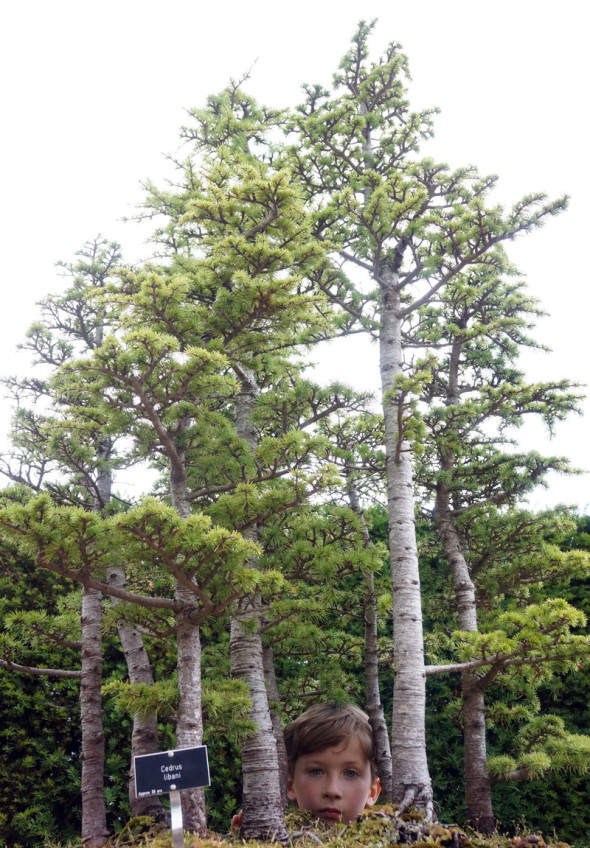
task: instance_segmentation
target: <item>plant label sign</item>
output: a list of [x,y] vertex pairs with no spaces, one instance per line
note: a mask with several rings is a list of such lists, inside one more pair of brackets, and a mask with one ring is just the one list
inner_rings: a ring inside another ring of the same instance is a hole
[[206,745],[192,748],[187,748],[134,757],[136,797],[181,791],[187,789],[210,785],[210,776]]

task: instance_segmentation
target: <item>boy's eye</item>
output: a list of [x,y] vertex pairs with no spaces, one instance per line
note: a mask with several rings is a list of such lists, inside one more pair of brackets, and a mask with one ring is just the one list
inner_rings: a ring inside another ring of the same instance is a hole
[[322,769],[318,767],[312,767],[308,768],[307,773],[311,776],[318,776],[322,774]]
[[348,778],[354,778],[358,777],[358,771],[353,768],[352,768],[345,770],[345,776]]

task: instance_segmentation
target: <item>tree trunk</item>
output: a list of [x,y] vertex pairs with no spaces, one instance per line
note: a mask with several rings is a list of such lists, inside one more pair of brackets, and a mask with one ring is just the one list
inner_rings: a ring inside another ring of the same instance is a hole
[[[474,671],[464,671],[462,677],[465,794],[467,823],[482,833],[491,833],[495,831],[495,819],[493,814],[491,782],[487,770],[487,753],[485,715],[485,696],[478,673]],[[461,631],[478,632],[477,603],[474,586],[451,508],[451,494],[447,485],[440,481],[437,486],[434,514],[437,530],[451,573],[456,603],[458,624]],[[460,403],[459,378],[464,337],[456,335],[450,350],[446,406]],[[440,461],[441,470],[451,475],[455,464],[455,454],[450,450],[441,452]]]
[[[493,811],[491,782],[487,770],[486,730],[485,721],[485,697],[479,675],[474,671],[464,671],[462,676],[465,794],[467,821],[469,825],[483,833],[493,833],[496,828]],[[458,624],[461,630],[474,632],[478,630],[475,590],[452,514],[449,508],[449,491],[445,484],[438,484],[434,516],[445,557],[450,565],[457,608]],[[443,457],[441,467],[445,470],[451,470],[453,462],[452,457]]]
[[275,672],[274,659],[274,653],[271,646],[263,646],[263,663],[267,695],[269,702],[270,716],[276,745],[279,770],[279,782],[281,793],[282,805],[285,809],[288,803],[287,792],[288,761],[282,725],[280,716],[273,705],[279,704],[281,700]]
[[472,672],[463,672],[462,677],[464,753],[466,820],[468,825],[484,834],[490,834],[496,832],[496,824],[493,812],[491,783],[487,770],[487,758],[485,712],[485,695],[481,688],[479,677]]
[[[177,663],[179,694],[179,703],[176,730],[176,744],[179,749],[200,746],[203,738],[200,627],[191,619],[190,606],[194,604],[194,596],[189,589],[178,585],[176,589],[176,599],[185,603],[190,610],[178,614],[176,622],[177,650]],[[181,794],[184,829],[202,836],[206,835],[206,813],[204,787],[184,790]]]
[[[132,816],[150,816],[158,821],[164,818],[165,810],[158,796],[136,797],[135,782],[134,757],[156,753],[158,749],[158,731],[156,715],[152,713],[145,717],[134,714],[131,744],[131,758],[129,788],[129,797]],[[137,630],[123,620],[118,620],[117,628],[128,671],[129,679],[132,684],[153,684],[153,674],[142,636]],[[114,567],[109,570],[107,577],[108,584],[120,588],[125,588],[126,582],[123,567]],[[115,606],[120,602],[114,597],[111,602]]]
[[[82,767],[81,790],[82,812],[82,841],[86,848],[93,848],[104,845],[108,837],[106,822],[106,807],[104,791],[105,743],[102,717],[102,671],[103,665],[101,628],[102,624],[102,594],[96,590],[82,587],[81,631],[82,653],[81,665],[82,675],[80,694],[80,703],[82,742]],[[97,446],[96,455],[97,465],[94,510],[100,512],[109,501],[111,493],[111,476],[108,466],[111,444],[109,439],[102,439]]]
[[[160,800],[156,795],[138,799],[135,789],[134,757],[142,755],[156,753],[158,749],[158,732],[156,715],[151,715],[141,719],[136,713],[133,719],[129,789],[129,798],[132,816],[151,816],[158,820],[163,819],[165,812]],[[123,620],[118,620],[117,625],[118,633],[127,666],[130,683],[152,684],[154,679],[141,634]],[[112,474],[108,464],[112,446],[109,439],[105,439],[100,442],[97,451],[98,468],[97,477],[97,493],[95,508],[101,512],[111,502]],[[125,588],[126,580],[123,566],[110,568],[107,578],[108,584],[120,588]],[[112,601],[114,606],[120,602],[114,597]]]
[[102,680],[102,649],[101,632],[102,596],[98,591],[82,587],[82,610],[81,615],[82,645],[80,705],[82,736],[82,771],[81,788],[82,810],[82,842],[86,848],[98,848],[106,843],[108,837],[104,791],[104,771],[105,755],[101,692]]
[[[185,605],[185,610],[176,616],[177,662],[179,697],[176,730],[176,743],[178,748],[196,747],[202,744],[203,734],[202,703],[201,660],[200,626],[196,618],[195,597],[189,588],[177,583],[174,597]],[[207,824],[204,787],[184,790],[181,794],[184,830],[205,836]],[[188,518],[191,512],[186,480],[186,471],[183,454],[179,452],[170,463],[170,490],[172,505],[183,518]]]
[[251,703],[250,716],[258,728],[254,735],[245,741],[242,747],[243,809],[241,835],[242,839],[273,839],[277,841],[285,841],[287,834],[283,818],[283,804],[280,786],[280,775],[275,737],[270,715],[264,675],[262,643],[257,623],[261,620],[257,602],[250,608],[247,601],[242,601],[231,620],[230,644],[232,676],[248,684]]
[[[254,736],[244,742],[242,749],[243,805],[241,835],[243,839],[257,839],[285,841],[288,835],[285,827],[283,812],[284,808],[277,748],[266,690],[261,632],[262,616],[261,605],[257,596],[239,601],[231,621],[230,636],[230,649],[232,676],[248,684],[251,703],[250,716],[257,728]],[[253,450],[256,446],[256,431],[252,424],[251,413],[258,390],[253,374],[242,368],[236,368],[241,384],[241,391],[235,402],[235,426],[239,437],[245,440]],[[256,528],[251,528],[243,533],[244,537],[256,541],[258,536]]]
[[410,446],[405,441],[400,425],[401,417],[400,400],[393,388],[395,377],[402,374],[401,303],[397,272],[392,263],[382,266],[381,289],[380,363],[385,431],[389,537],[393,598],[394,656],[394,691],[392,725],[393,800],[406,808],[411,804],[425,811],[427,818],[433,817],[432,787],[427,764],[425,736],[425,683],[420,585],[414,514],[414,497]]
[[[389,735],[380,696],[377,636],[377,607],[374,583],[374,576],[371,572],[365,577],[366,592],[364,618],[364,667],[366,706],[373,732],[376,762],[382,789],[383,800],[392,801],[392,759]],[[359,518],[364,543],[367,548],[372,544],[357,491],[351,476],[347,472],[347,486],[350,505]]]

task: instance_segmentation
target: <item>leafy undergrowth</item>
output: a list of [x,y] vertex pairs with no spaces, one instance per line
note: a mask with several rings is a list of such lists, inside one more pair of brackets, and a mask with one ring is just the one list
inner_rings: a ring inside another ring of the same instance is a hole
[[[569,844],[544,838],[540,833],[529,834],[523,833],[517,836],[503,836],[499,834],[484,836],[468,829],[464,830],[453,824],[425,823],[421,814],[410,812],[397,816],[395,807],[386,805],[364,811],[358,821],[345,827],[330,827],[312,819],[310,814],[294,811],[287,814],[286,821],[290,836],[290,844],[296,848],[317,848],[324,845],[334,848],[402,848],[409,846],[416,848],[515,848],[570,848]],[[172,835],[170,830],[154,829],[149,818],[132,819],[120,833],[109,842],[107,848],[126,848],[131,845],[140,848],[172,848]],[[277,843],[245,842],[235,835],[223,835],[211,833],[203,839],[186,833],[184,839],[185,848],[236,848],[241,845],[250,848],[277,848]],[[46,848],[77,848],[73,845],[65,846],[47,845]]]

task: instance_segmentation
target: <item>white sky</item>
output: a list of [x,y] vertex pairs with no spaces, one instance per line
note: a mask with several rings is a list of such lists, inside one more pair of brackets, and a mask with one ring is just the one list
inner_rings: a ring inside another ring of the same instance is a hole
[[[538,232],[508,248],[550,316],[539,325],[537,337],[553,348],[552,355],[536,354],[525,359],[531,379],[565,378],[587,383],[590,283],[585,253],[585,202],[590,190],[587,150],[588,29],[584,4],[576,0],[415,0],[411,2],[304,0],[291,4],[259,0],[204,3],[199,0],[100,0],[23,0],[4,4],[0,17],[1,130],[0,143],[2,309],[0,313],[1,375],[22,369],[25,357],[14,349],[35,316],[35,301],[63,286],[54,262],[71,259],[83,242],[99,233],[122,243],[126,260],[136,260],[147,254],[136,225],[120,223],[141,197],[140,181],[148,177],[160,183],[165,172],[164,153],[177,150],[177,129],[185,120],[184,109],[202,104],[207,94],[221,89],[230,77],[239,77],[256,62],[248,89],[259,101],[276,106],[298,103],[301,82],[329,82],[360,18],[380,20],[372,41],[377,52],[390,40],[400,41],[410,59],[412,107],[438,106],[442,110],[429,154],[454,166],[472,164],[501,178],[498,200],[508,204],[530,191],[572,195],[570,209]],[[526,427],[522,446],[569,457],[578,468],[590,469],[587,441],[589,402],[585,402],[586,415],[561,425],[552,443],[540,427]],[[322,377],[363,382],[376,372],[375,349],[348,353],[341,346],[323,362]],[[590,509],[590,481],[587,476],[554,480],[530,502],[538,508],[564,502]],[[9,415],[5,401],[0,418],[0,439],[7,430]]]

